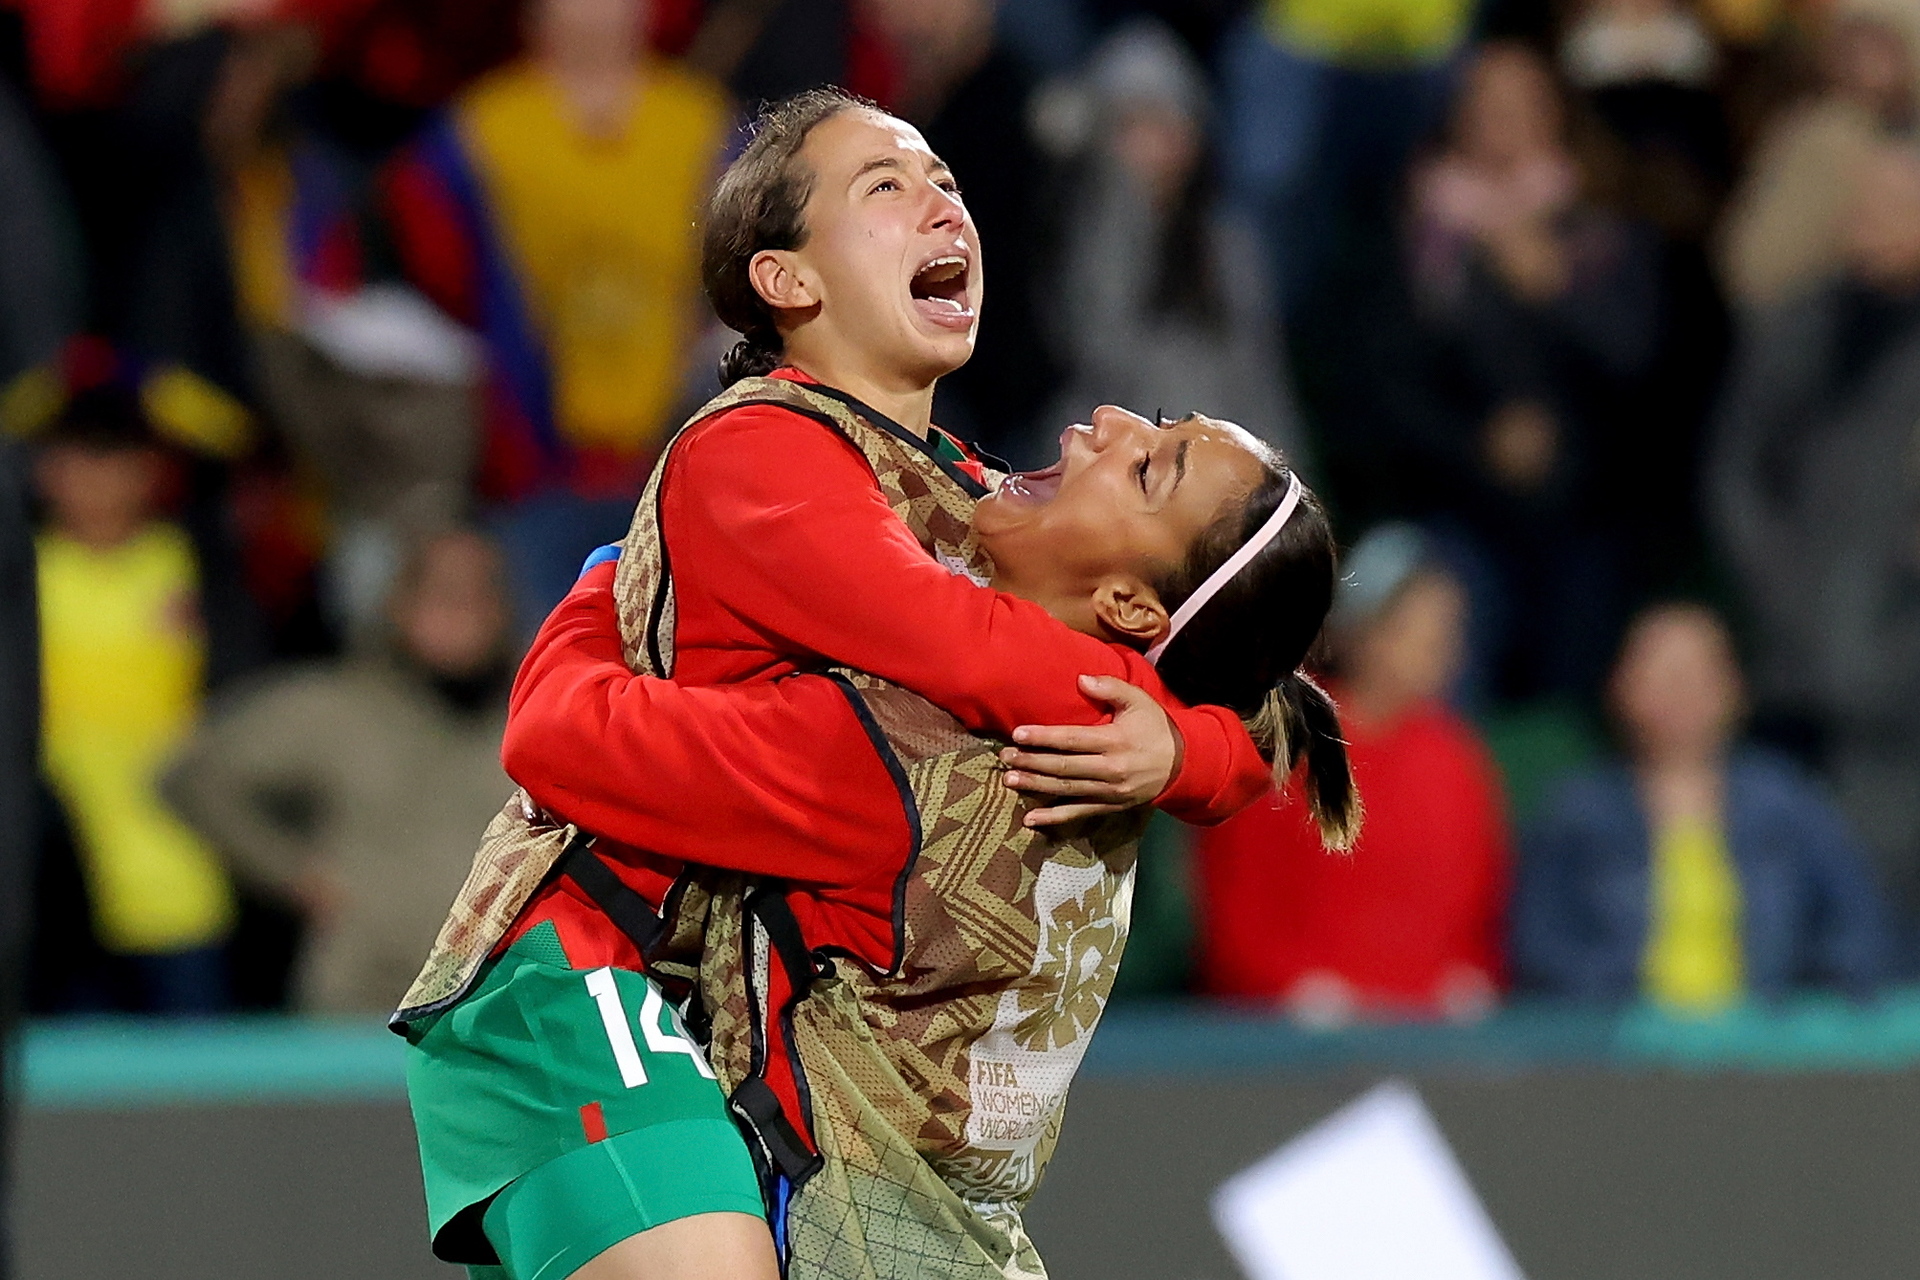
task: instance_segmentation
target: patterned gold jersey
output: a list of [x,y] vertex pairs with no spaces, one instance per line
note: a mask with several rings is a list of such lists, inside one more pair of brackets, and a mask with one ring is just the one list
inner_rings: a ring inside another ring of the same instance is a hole
[[[1069,1084],[1105,1006],[1127,933],[1136,847],[1145,814],[1121,816],[1050,837],[1022,825],[1026,802],[1002,784],[997,742],[971,735],[952,717],[913,693],[856,672],[833,672],[894,774],[910,832],[886,903],[866,906],[861,937],[890,939],[884,962],[834,935],[832,911],[806,911],[810,932],[802,935],[790,903],[816,890],[709,871],[689,871],[669,898],[661,940],[649,950],[649,972],[694,991],[711,1023],[712,1062],[762,1165],[789,1275],[824,1280],[887,1280],[904,1276],[1031,1277],[1045,1274],[1019,1216],[1053,1149]],[[980,485],[921,441],[831,390],[779,379],[747,379],[704,409],[695,421],[743,403],[780,402],[843,434],[867,459],[889,504],[935,559],[984,583],[993,569],[969,528]],[[495,823],[433,957],[397,1019],[455,1001],[574,836],[518,796]],[[657,514],[660,467],[642,498],[620,556],[614,586],[625,656],[635,672],[665,676],[673,672],[675,600]]]

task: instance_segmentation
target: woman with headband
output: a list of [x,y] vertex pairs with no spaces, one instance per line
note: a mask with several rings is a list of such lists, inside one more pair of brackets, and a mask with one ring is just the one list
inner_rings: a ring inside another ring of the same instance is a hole
[[[703,234],[703,278],[718,315],[746,336],[722,364],[724,391],[670,444],[643,497],[619,567],[624,666],[671,679],[660,699],[732,692],[761,708],[810,695],[782,677],[839,663],[900,684],[951,714],[966,732],[1013,737],[1019,725],[1066,726],[1022,739],[1057,752],[1022,774],[1062,774],[1080,806],[1151,803],[1193,821],[1222,819],[1260,793],[1267,765],[1236,713],[1222,706],[1189,708],[1167,693],[1140,651],[1076,633],[1016,594],[980,590],[957,573],[978,553],[967,519],[986,486],[983,466],[929,423],[934,384],[969,355],[982,292],[978,241],[951,176],[911,127],[845,95],[821,90],[775,107],[717,186]],[[791,792],[724,797],[734,778],[703,776],[707,806],[662,841],[588,847],[528,796],[516,796],[493,823],[431,955],[392,1023],[413,1042],[408,1068],[436,1250],[445,1259],[522,1275],[768,1275],[773,1253],[750,1257],[760,1199],[751,1164],[700,1056],[674,1025],[640,950],[680,869],[662,851],[749,873],[821,880],[856,869],[849,855],[870,827],[887,832],[897,861],[909,826],[857,706],[830,687],[839,704],[809,718],[807,773],[786,776]],[[674,739],[674,718],[658,713],[643,726],[656,751],[694,756],[717,736],[754,748],[737,708]],[[787,857],[770,811],[809,824],[808,862]],[[589,758],[601,785],[636,785],[604,748]],[[1193,535],[1211,514],[1183,501],[1163,512]],[[561,807],[584,831],[605,833],[589,806]],[[890,790],[879,803],[855,779],[878,777]]]
[[[912,838],[840,848],[837,867],[809,844],[814,825],[787,810],[785,836],[768,823],[766,856],[795,868],[776,885],[696,867],[682,881],[655,972],[698,967],[699,1007],[713,1016],[712,1063],[757,1156],[788,1275],[813,1279],[905,1274],[994,1277],[1042,1271],[1019,1217],[1052,1149],[1068,1084],[1096,1025],[1124,947],[1140,809],[1046,834],[1027,824],[1028,804],[994,782],[1001,744],[964,733],[948,714],[898,687],[846,672],[840,687],[871,726],[875,752],[893,773]],[[1359,815],[1332,704],[1298,669],[1330,603],[1334,550],[1323,510],[1283,461],[1236,427],[1196,416],[1161,428],[1109,406],[1064,435],[1059,465],[1007,479],[974,510],[975,571],[1080,629],[1145,650],[1175,693],[1213,698],[1249,719],[1281,778],[1304,756],[1306,794],[1330,847],[1350,843]],[[789,703],[784,724],[747,705],[749,689],[724,691],[763,736],[753,750],[691,762],[676,729],[671,752],[650,753],[651,731],[689,715],[686,706],[652,701],[663,685],[625,669],[608,568],[593,570],[549,623],[523,673],[507,748],[508,766],[539,801],[563,817],[589,799],[596,832],[664,852],[699,855],[687,835],[718,805],[713,778],[784,796],[794,788],[768,781],[818,770],[860,783],[851,759],[825,759],[821,734]],[[785,680],[788,691],[837,683],[830,675]],[[704,712],[715,725],[733,719],[717,704]],[[549,750],[524,752],[528,736]]]

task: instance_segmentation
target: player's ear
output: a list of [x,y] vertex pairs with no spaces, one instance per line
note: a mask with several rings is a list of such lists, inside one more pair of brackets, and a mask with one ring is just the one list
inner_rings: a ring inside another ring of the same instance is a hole
[[1130,574],[1116,574],[1106,578],[1096,585],[1092,598],[1093,612],[1102,625],[1119,640],[1143,649],[1157,642],[1168,631],[1169,615],[1155,590],[1140,577]]
[[762,250],[754,255],[748,266],[748,277],[755,290],[769,306],[778,310],[795,311],[818,306],[822,300],[817,282],[801,261],[798,254],[790,250]]

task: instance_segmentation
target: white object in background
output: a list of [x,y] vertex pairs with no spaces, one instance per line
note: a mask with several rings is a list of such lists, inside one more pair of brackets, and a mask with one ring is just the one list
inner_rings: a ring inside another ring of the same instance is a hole
[[476,378],[480,356],[478,340],[411,287],[393,283],[377,283],[344,295],[309,289],[303,298],[300,331],[315,347],[347,371],[370,377],[386,377],[452,386],[470,385]]
[[1524,1280],[1433,1119],[1411,1086],[1389,1080],[1222,1185],[1212,1198],[1213,1218],[1233,1254],[1251,1280]]

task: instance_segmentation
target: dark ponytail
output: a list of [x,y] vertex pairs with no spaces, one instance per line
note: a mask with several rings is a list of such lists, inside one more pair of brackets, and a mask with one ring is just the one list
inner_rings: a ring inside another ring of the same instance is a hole
[[784,351],[772,310],[753,286],[748,270],[754,257],[762,251],[800,248],[806,240],[805,208],[812,192],[813,174],[797,159],[807,137],[816,126],[849,109],[880,110],[873,102],[832,86],[805,91],[762,108],[752,126],[752,140],[721,176],[710,199],[702,239],[702,283],[709,301],[720,322],[744,335],[719,361],[719,379],[727,387],[743,378],[769,374],[784,362]]
[[1325,690],[1304,671],[1295,671],[1270,690],[1262,707],[1246,724],[1257,747],[1272,764],[1277,785],[1284,785],[1304,756],[1306,798],[1325,847],[1338,851],[1349,851],[1358,837],[1364,809],[1353,778],[1336,706]]
[[[1283,786],[1303,759],[1305,796],[1326,847],[1347,850],[1358,836],[1362,813],[1335,704],[1301,668],[1331,608],[1335,578],[1335,544],[1325,509],[1311,490],[1303,488],[1299,505],[1276,537],[1189,620],[1160,657],[1158,671],[1171,691],[1188,703],[1226,706],[1240,715]],[[1264,478],[1242,506],[1221,516],[1198,538],[1181,564],[1167,568],[1153,584],[1167,610],[1175,610],[1270,519],[1290,488],[1291,469],[1277,453],[1268,452]]]

